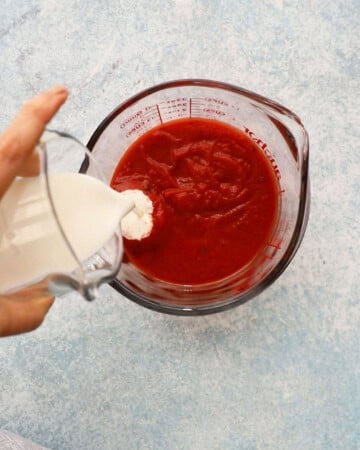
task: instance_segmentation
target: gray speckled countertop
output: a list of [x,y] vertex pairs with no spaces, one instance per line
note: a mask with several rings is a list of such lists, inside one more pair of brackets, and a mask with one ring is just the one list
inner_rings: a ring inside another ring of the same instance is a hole
[[120,102],[146,87],[171,79],[190,77],[217,79],[245,87],[282,103],[299,114],[310,134],[311,148],[312,211],[305,239],[291,266],[271,288],[244,306],[221,314],[199,318],[179,318],[154,313],[128,301],[106,286],[100,299],[90,305],[73,294],[58,300],[41,328],[32,334],[0,340],[0,426],[55,450],[170,449],[212,450],[221,449],[351,450],[359,448],[359,322],[360,161],[358,120],[359,112],[359,34],[360,4],[358,0],[317,1],[161,0],[116,1],[64,0],[2,0],[0,16],[0,73],[1,101],[0,128],[5,126],[23,101],[52,83],[64,83],[71,90],[71,98],[53,123],[86,141],[102,118]]

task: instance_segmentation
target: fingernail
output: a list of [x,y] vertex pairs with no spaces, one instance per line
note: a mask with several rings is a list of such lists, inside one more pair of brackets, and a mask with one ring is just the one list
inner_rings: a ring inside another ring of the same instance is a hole
[[63,86],[55,86],[48,90],[48,93],[52,95],[67,94],[67,89]]

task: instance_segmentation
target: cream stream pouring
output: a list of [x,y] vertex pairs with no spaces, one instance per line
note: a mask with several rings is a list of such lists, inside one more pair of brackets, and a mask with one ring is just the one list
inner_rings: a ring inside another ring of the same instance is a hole
[[148,236],[152,228],[152,201],[140,191],[130,190],[123,193],[116,192],[99,180],[88,175],[76,173],[55,173],[47,176],[51,195],[50,199],[43,184],[47,182],[43,177],[21,178],[15,180],[0,202],[0,293],[10,291],[17,287],[41,280],[54,273],[66,274],[76,270],[80,262],[86,261],[100,250],[119,227],[120,221],[125,231],[125,236],[130,239],[140,239]]

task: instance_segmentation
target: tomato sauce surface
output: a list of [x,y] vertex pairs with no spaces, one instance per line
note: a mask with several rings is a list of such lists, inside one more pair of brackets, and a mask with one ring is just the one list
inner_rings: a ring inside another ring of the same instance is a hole
[[111,186],[118,191],[129,189],[140,189],[152,199],[154,206],[152,235],[140,241],[124,240],[125,257],[144,272],[156,278],[173,283],[186,284],[200,284],[222,279],[238,271],[252,260],[263,250],[269,239],[276,223],[278,207],[278,183],[272,168],[264,153],[247,135],[235,128],[214,120],[192,118],[177,120],[163,124],[149,131],[132,144],[120,161],[113,175]]

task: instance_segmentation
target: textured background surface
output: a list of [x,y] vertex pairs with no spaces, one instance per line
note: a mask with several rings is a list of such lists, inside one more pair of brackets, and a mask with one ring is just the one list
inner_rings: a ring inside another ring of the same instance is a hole
[[41,328],[32,334],[0,341],[0,426],[53,449],[209,449],[305,449],[358,449],[359,395],[359,251],[360,171],[358,119],[359,87],[359,0],[316,1],[162,0],[115,1],[67,0],[2,0],[0,18],[0,77],[1,95],[0,128],[6,125],[23,100],[55,82],[65,83],[73,94],[53,125],[70,131],[86,142],[101,119],[121,101],[148,86],[174,78],[202,77],[234,83],[279,101],[299,114],[309,131],[311,144],[312,212],[303,246],[284,275],[262,295],[238,309],[205,318],[177,318],[153,313],[123,299],[109,287],[104,287],[101,299],[89,305],[74,295],[58,300]]

